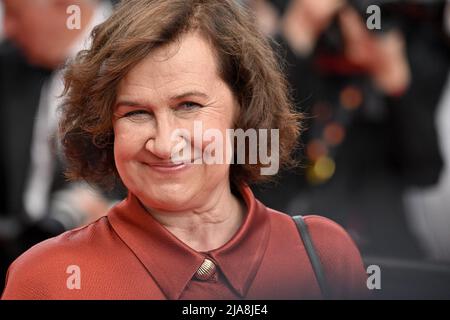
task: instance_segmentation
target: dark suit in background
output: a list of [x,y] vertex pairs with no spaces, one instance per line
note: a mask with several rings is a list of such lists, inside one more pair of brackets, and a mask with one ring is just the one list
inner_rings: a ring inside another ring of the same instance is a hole
[[[2,257],[0,274],[4,275],[8,264],[19,254],[34,244],[47,238],[58,234],[65,230],[60,224],[53,220],[42,220],[37,222],[31,221],[24,207],[23,199],[30,168],[31,157],[30,153],[34,126],[40,99],[42,87],[45,82],[52,75],[50,71],[30,66],[15,48],[8,43],[2,43],[0,47],[0,148],[1,152],[0,167],[0,201],[1,205],[0,216],[0,249]],[[54,173],[53,183],[51,190],[59,189],[65,182],[61,170],[57,169]],[[1,275],[0,286],[5,278]]]

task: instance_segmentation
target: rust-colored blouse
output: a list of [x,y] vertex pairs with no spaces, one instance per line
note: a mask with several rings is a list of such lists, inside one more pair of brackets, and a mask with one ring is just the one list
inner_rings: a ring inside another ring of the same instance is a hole
[[[240,189],[248,210],[244,222],[232,239],[219,248],[205,253],[197,252],[179,240],[147,213],[133,194],[109,211],[108,215],[87,226],[73,230],[35,245],[13,262],[8,271],[7,280],[2,299],[312,299],[321,298],[319,286],[294,221],[287,215],[268,208],[255,199],[249,187],[245,186]],[[366,283],[366,275],[358,249],[343,228],[328,219],[317,216],[306,216],[305,220],[324,269],[327,280],[334,298],[351,298],[363,293]]]

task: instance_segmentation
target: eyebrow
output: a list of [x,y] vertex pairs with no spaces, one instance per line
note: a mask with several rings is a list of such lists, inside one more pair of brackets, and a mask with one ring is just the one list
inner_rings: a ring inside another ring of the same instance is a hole
[[209,99],[209,96],[206,94],[202,92],[198,91],[190,91],[177,95],[171,97],[170,100],[179,100],[187,97],[194,96],[200,97],[202,98]]
[[[210,100],[210,97],[206,94],[202,92],[198,91],[188,91],[183,93],[172,96],[169,98],[171,101],[176,100],[180,100],[189,97],[198,97]],[[128,100],[119,100],[115,105],[116,107],[121,105],[132,106],[148,106],[149,104],[136,101]]]

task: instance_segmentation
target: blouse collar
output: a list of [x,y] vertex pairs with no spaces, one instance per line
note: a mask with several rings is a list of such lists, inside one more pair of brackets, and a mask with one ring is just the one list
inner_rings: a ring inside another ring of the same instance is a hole
[[108,214],[108,218],[114,230],[145,267],[164,293],[168,299],[178,299],[187,285],[203,262],[205,257],[209,256],[216,264],[235,291],[244,299],[261,263],[266,248],[268,243],[270,227],[266,207],[256,199],[248,186],[244,185],[239,189],[247,207],[247,213],[241,226],[232,238],[222,246],[207,253],[203,253],[195,251],[173,235],[144,209],[135,195],[129,193],[127,198],[112,209]]

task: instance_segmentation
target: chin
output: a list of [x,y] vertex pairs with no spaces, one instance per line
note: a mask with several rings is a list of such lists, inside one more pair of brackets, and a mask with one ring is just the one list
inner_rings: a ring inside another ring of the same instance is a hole
[[181,199],[180,197],[166,196],[164,197],[147,197],[148,201],[144,200],[146,205],[151,208],[168,212],[173,211],[188,210],[190,207],[190,199]]
[[187,188],[186,186],[176,185],[160,185],[157,190],[152,190],[152,188],[148,188],[147,190],[142,189],[138,192],[136,194],[146,206],[157,209],[169,211],[181,210],[184,208],[189,208],[191,202],[195,195],[192,191],[192,188]]

